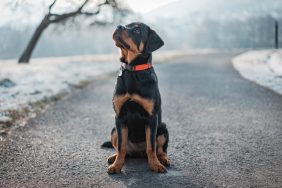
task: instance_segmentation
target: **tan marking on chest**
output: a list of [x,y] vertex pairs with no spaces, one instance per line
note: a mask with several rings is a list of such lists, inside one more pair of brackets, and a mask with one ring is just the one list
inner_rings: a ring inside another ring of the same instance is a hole
[[134,101],[140,105],[151,115],[152,115],[154,107],[154,103],[153,100],[147,99],[140,96],[136,94],[133,94],[131,95],[127,93],[126,94],[117,96],[114,96],[113,101],[113,103],[114,109],[117,115],[119,114],[121,109],[123,105],[127,100],[131,100]]
[[144,98],[136,94],[132,94],[134,95],[131,95],[131,99],[140,105],[151,115],[152,115],[154,106],[154,104],[153,100],[147,99]]
[[123,105],[126,101],[130,99],[130,97],[128,93],[127,93],[123,95],[114,96],[113,99],[112,103],[113,101],[113,106],[115,111],[117,115],[120,113],[120,110]]

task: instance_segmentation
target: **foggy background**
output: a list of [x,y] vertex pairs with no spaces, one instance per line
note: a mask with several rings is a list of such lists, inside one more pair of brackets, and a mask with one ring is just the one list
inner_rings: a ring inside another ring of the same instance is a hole
[[[190,0],[177,0],[148,11],[142,11],[142,6],[134,6],[134,1],[127,1],[123,2],[135,13],[129,15],[125,18],[111,25],[102,26],[96,25],[91,27],[87,24],[73,25],[64,25],[56,24],[49,26],[40,39],[33,53],[33,57],[63,56],[93,54],[102,54],[116,52],[117,50],[113,44],[112,39],[112,32],[116,25],[121,23],[124,24],[134,21],[140,21],[145,22],[160,33],[165,42],[165,46],[160,50],[182,50],[200,48],[274,48],[274,22],[276,19],[282,28],[281,16],[282,17],[282,0],[234,0],[230,1],[222,0],[200,0],[196,1]],[[0,59],[18,58],[26,46],[36,27],[44,15],[49,1],[44,4],[36,4],[29,6],[7,4],[8,0],[4,0],[0,4],[1,11],[0,16]],[[280,36],[279,42],[282,46],[282,41]],[[279,35],[281,36],[282,30],[280,28]]]

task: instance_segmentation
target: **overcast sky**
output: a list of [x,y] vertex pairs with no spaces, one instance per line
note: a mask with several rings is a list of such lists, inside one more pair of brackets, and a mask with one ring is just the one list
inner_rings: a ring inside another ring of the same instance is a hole
[[[0,0],[0,26],[2,25],[9,24],[7,23],[18,25],[19,20],[22,24],[26,25],[24,24],[26,24],[38,22],[39,18],[43,16],[47,6],[52,0],[37,1],[35,0]],[[139,13],[144,14],[156,8],[160,7],[176,0],[125,0],[126,3],[135,11]],[[21,6],[19,7],[21,8],[13,8],[14,6],[18,1]],[[67,0],[62,0],[64,1],[58,1],[58,5],[59,3],[60,2],[67,2]],[[29,5],[31,5],[31,3],[33,8],[31,10]]]
[[126,1],[134,11],[141,13],[145,13],[150,11],[156,8],[164,5],[171,2],[175,1],[177,0],[126,0]]

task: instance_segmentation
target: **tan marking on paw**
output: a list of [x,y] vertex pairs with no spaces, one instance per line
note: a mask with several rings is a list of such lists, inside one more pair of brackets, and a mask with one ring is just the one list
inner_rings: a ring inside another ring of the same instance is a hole
[[170,166],[170,162],[167,156],[168,155],[157,155],[158,159],[162,165],[163,164],[165,166]]
[[146,127],[146,151],[148,159],[148,163],[151,170],[155,172],[159,172],[162,173],[166,172],[166,167],[161,164],[156,155],[156,149],[152,147],[151,142],[151,131],[149,127]]
[[128,128],[127,127],[123,127],[121,131],[122,140],[121,144],[120,151],[117,150],[116,156],[113,164],[108,167],[108,173],[112,174],[115,173],[120,173],[125,161],[126,152],[127,148]]
[[114,163],[115,164],[110,165],[108,168],[108,173],[110,174],[121,173],[122,165],[118,165]]
[[155,160],[150,162],[149,161],[149,166],[152,171],[160,173],[165,173],[166,171],[166,167],[159,162],[158,159],[156,162]]
[[158,159],[161,163],[162,164],[165,166],[169,166],[170,164],[170,162],[168,158],[167,159],[167,154],[163,151],[163,147],[166,141],[166,139],[164,135],[161,135],[157,137],[157,155]]

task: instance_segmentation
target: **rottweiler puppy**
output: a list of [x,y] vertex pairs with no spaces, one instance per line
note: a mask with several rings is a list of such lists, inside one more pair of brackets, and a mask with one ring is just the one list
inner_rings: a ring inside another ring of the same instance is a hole
[[121,51],[121,58],[120,56],[121,66],[117,80],[112,101],[114,110],[116,114],[115,121],[116,126],[111,133],[111,143],[105,143],[101,146],[111,145],[116,149],[116,153],[108,158],[109,165],[108,169],[108,173],[120,173],[125,161],[125,156],[147,156],[150,169],[156,172],[166,172],[166,168],[170,163],[167,156],[167,151],[169,136],[166,124],[162,122],[161,98],[158,86],[158,80],[152,64],[152,52],[158,49],[164,45],[163,41],[157,33],[144,23],[135,22],[124,26],[118,25],[113,34],[113,39],[116,45]]

